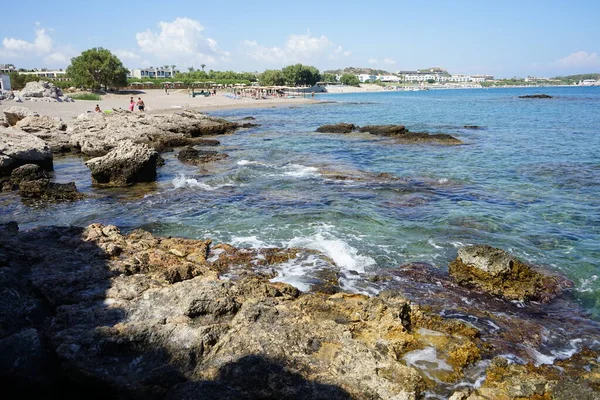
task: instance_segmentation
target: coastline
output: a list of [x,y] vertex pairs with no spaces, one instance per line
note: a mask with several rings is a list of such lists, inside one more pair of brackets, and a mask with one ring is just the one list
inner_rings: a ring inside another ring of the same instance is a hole
[[6,101],[0,102],[0,111],[13,106],[25,107],[43,115],[47,115],[64,120],[75,119],[78,115],[88,112],[92,112],[97,103],[102,110],[121,109],[126,110],[130,97],[141,97],[146,106],[146,113],[156,113],[175,112],[184,108],[189,108],[202,112],[237,109],[268,108],[294,106],[304,104],[314,104],[320,102],[311,98],[294,97],[290,98],[277,98],[257,100],[250,98],[242,98],[234,99],[227,97],[221,92],[215,96],[190,98],[186,90],[175,90],[166,95],[162,89],[151,89],[134,93],[128,91],[121,94],[111,94],[103,95],[100,101],[78,100],[71,102],[23,101],[24,102]]

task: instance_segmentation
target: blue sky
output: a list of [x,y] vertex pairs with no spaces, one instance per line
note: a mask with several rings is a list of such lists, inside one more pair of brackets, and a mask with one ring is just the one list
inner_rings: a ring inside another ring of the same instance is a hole
[[549,76],[600,71],[600,1],[573,0],[473,1],[350,1],[176,1],[157,2],[111,1],[58,1],[51,7],[47,1],[32,0],[22,4],[10,1],[2,6],[9,17],[0,23],[0,63],[12,63],[19,67],[67,67],[70,58],[91,47],[105,47],[119,56],[125,65],[131,68],[175,64],[181,69],[206,63],[206,69],[245,71],[261,71],[268,68],[278,68],[298,62],[315,66],[322,70],[349,66],[378,68],[393,71],[439,66],[448,69],[450,73],[490,74],[500,77]]

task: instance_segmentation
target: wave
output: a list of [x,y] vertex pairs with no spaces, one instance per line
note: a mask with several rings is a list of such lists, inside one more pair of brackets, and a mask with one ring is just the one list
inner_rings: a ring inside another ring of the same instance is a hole
[[181,173],[171,181],[175,189],[186,188],[196,188],[201,189],[207,191],[213,191],[224,187],[231,186],[236,186],[230,183],[212,186],[206,183],[198,181],[197,179],[185,176],[185,175]]
[[318,172],[318,168],[299,164],[288,164],[281,166],[273,164],[268,164],[256,161],[252,161],[243,159],[237,162],[237,165],[246,167],[251,166],[255,166],[261,168],[266,168],[277,172],[266,174],[269,176],[288,176],[298,178],[304,178],[319,177],[322,175]]

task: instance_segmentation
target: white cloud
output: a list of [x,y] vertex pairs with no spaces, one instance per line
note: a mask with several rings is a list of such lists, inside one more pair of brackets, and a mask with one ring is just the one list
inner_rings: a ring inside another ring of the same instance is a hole
[[[600,68],[600,56],[596,53],[588,53],[584,51],[579,51],[574,53],[573,53],[566,57],[556,60],[550,64],[553,65],[551,66],[563,69],[569,69]],[[594,72],[592,71],[586,71],[589,72]]]
[[230,53],[219,49],[216,40],[203,36],[204,27],[198,21],[187,18],[177,18],[171,22],[166,22],[162,21],[158,23],[159,31],[155,33],[149,29],[136,34],[137,43],[141,52],[149,54],[160,60],[185,64],[202,63],[218,64],[217,60],[228,61]]
[[133,51],[124,49],[120,49],[113,52],[123,63],[127,67],[133,68],[138,67],[146,67],[152,65],[149,61],[140,55]]
[[343,47],[334,43],[324,35],[313,37],[309,31],[305,34],[293,34],[288,38],[283,47],[269,47],[261,45],[255,41],[248,40],[244,40],[242,44],[246,54],[256,60],[271,63],[285,63],[300,62],[309,63],[317,61],[323,56],[327,56],[331,59],[338,59],[343,56],[348,56],[352,53],[348,51],[344,51]]
[[46,29],[38,26],[35,30],[35,36],[32,42],[24,40],[10,37],[5,37],[2,41],[2,46],[0,49],[0,54],[9,58],[22,59],[35,59],[37,64],[40,56],[45,66],[65,67],[70,63],[70,59],[74,52],[70,46],[56,46],[53,40]]
[[389,65],[395,65],[396,63],[396,61],[388,58],[386,58],[382,61],[386,64]]
[[379,61],[376,59],[372,58],[368,60],[368,63],[371,64],[375,64]]

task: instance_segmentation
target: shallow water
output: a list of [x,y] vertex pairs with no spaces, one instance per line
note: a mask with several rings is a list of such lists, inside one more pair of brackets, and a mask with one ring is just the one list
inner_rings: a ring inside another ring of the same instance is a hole
[[[502,248],[524,260],[560,271],[576,282],[576,299],[593,317],[600,318],[600,122],[600,88],[543,88],[555,99],[517,99],[518,95],[542,91],[538,89],[506,89],[363,93],[319,96],[326,104],[284,108],[216,112],[212,114],[234,119],[254,115],[261,127],[218,137],[222,145],[214,149],[228,154],[230,158],[199,168],[180,164],[173,153],[165,153],[166,165],[159,169],[158,183],[126,189],[100,189],[91,187],[89,172],[78,157],[55,159],[55,181],[75,181],[79,189],[89,195],[86,200],[70,204],[48,205],[23,204],[15,194],[0,193],[0,222],[15,220],[25,229],[41,225],[86,225],[93,222],[114,224],[126,230],[142,227],[156,234],[212,239],[245,247],[285,246],[318,249],[333,259],[342,270],[359,272],[342,281],[348,289],[372,293],[374,289],[360,280],[364,275],[419,260],[445,268],[461,245],[483,243]],[[319,125],[338,122],[365,124],[405,124],[410,130],[452,134],[466,143],[462,146],[408,145],[364,134],[339,135],[314,133]],[[304,286],[303,272],[311,269],[310,261],[298,265],[286,263],[280,279]],[[464,125],[479,125],[482,129],[464,129]]]

